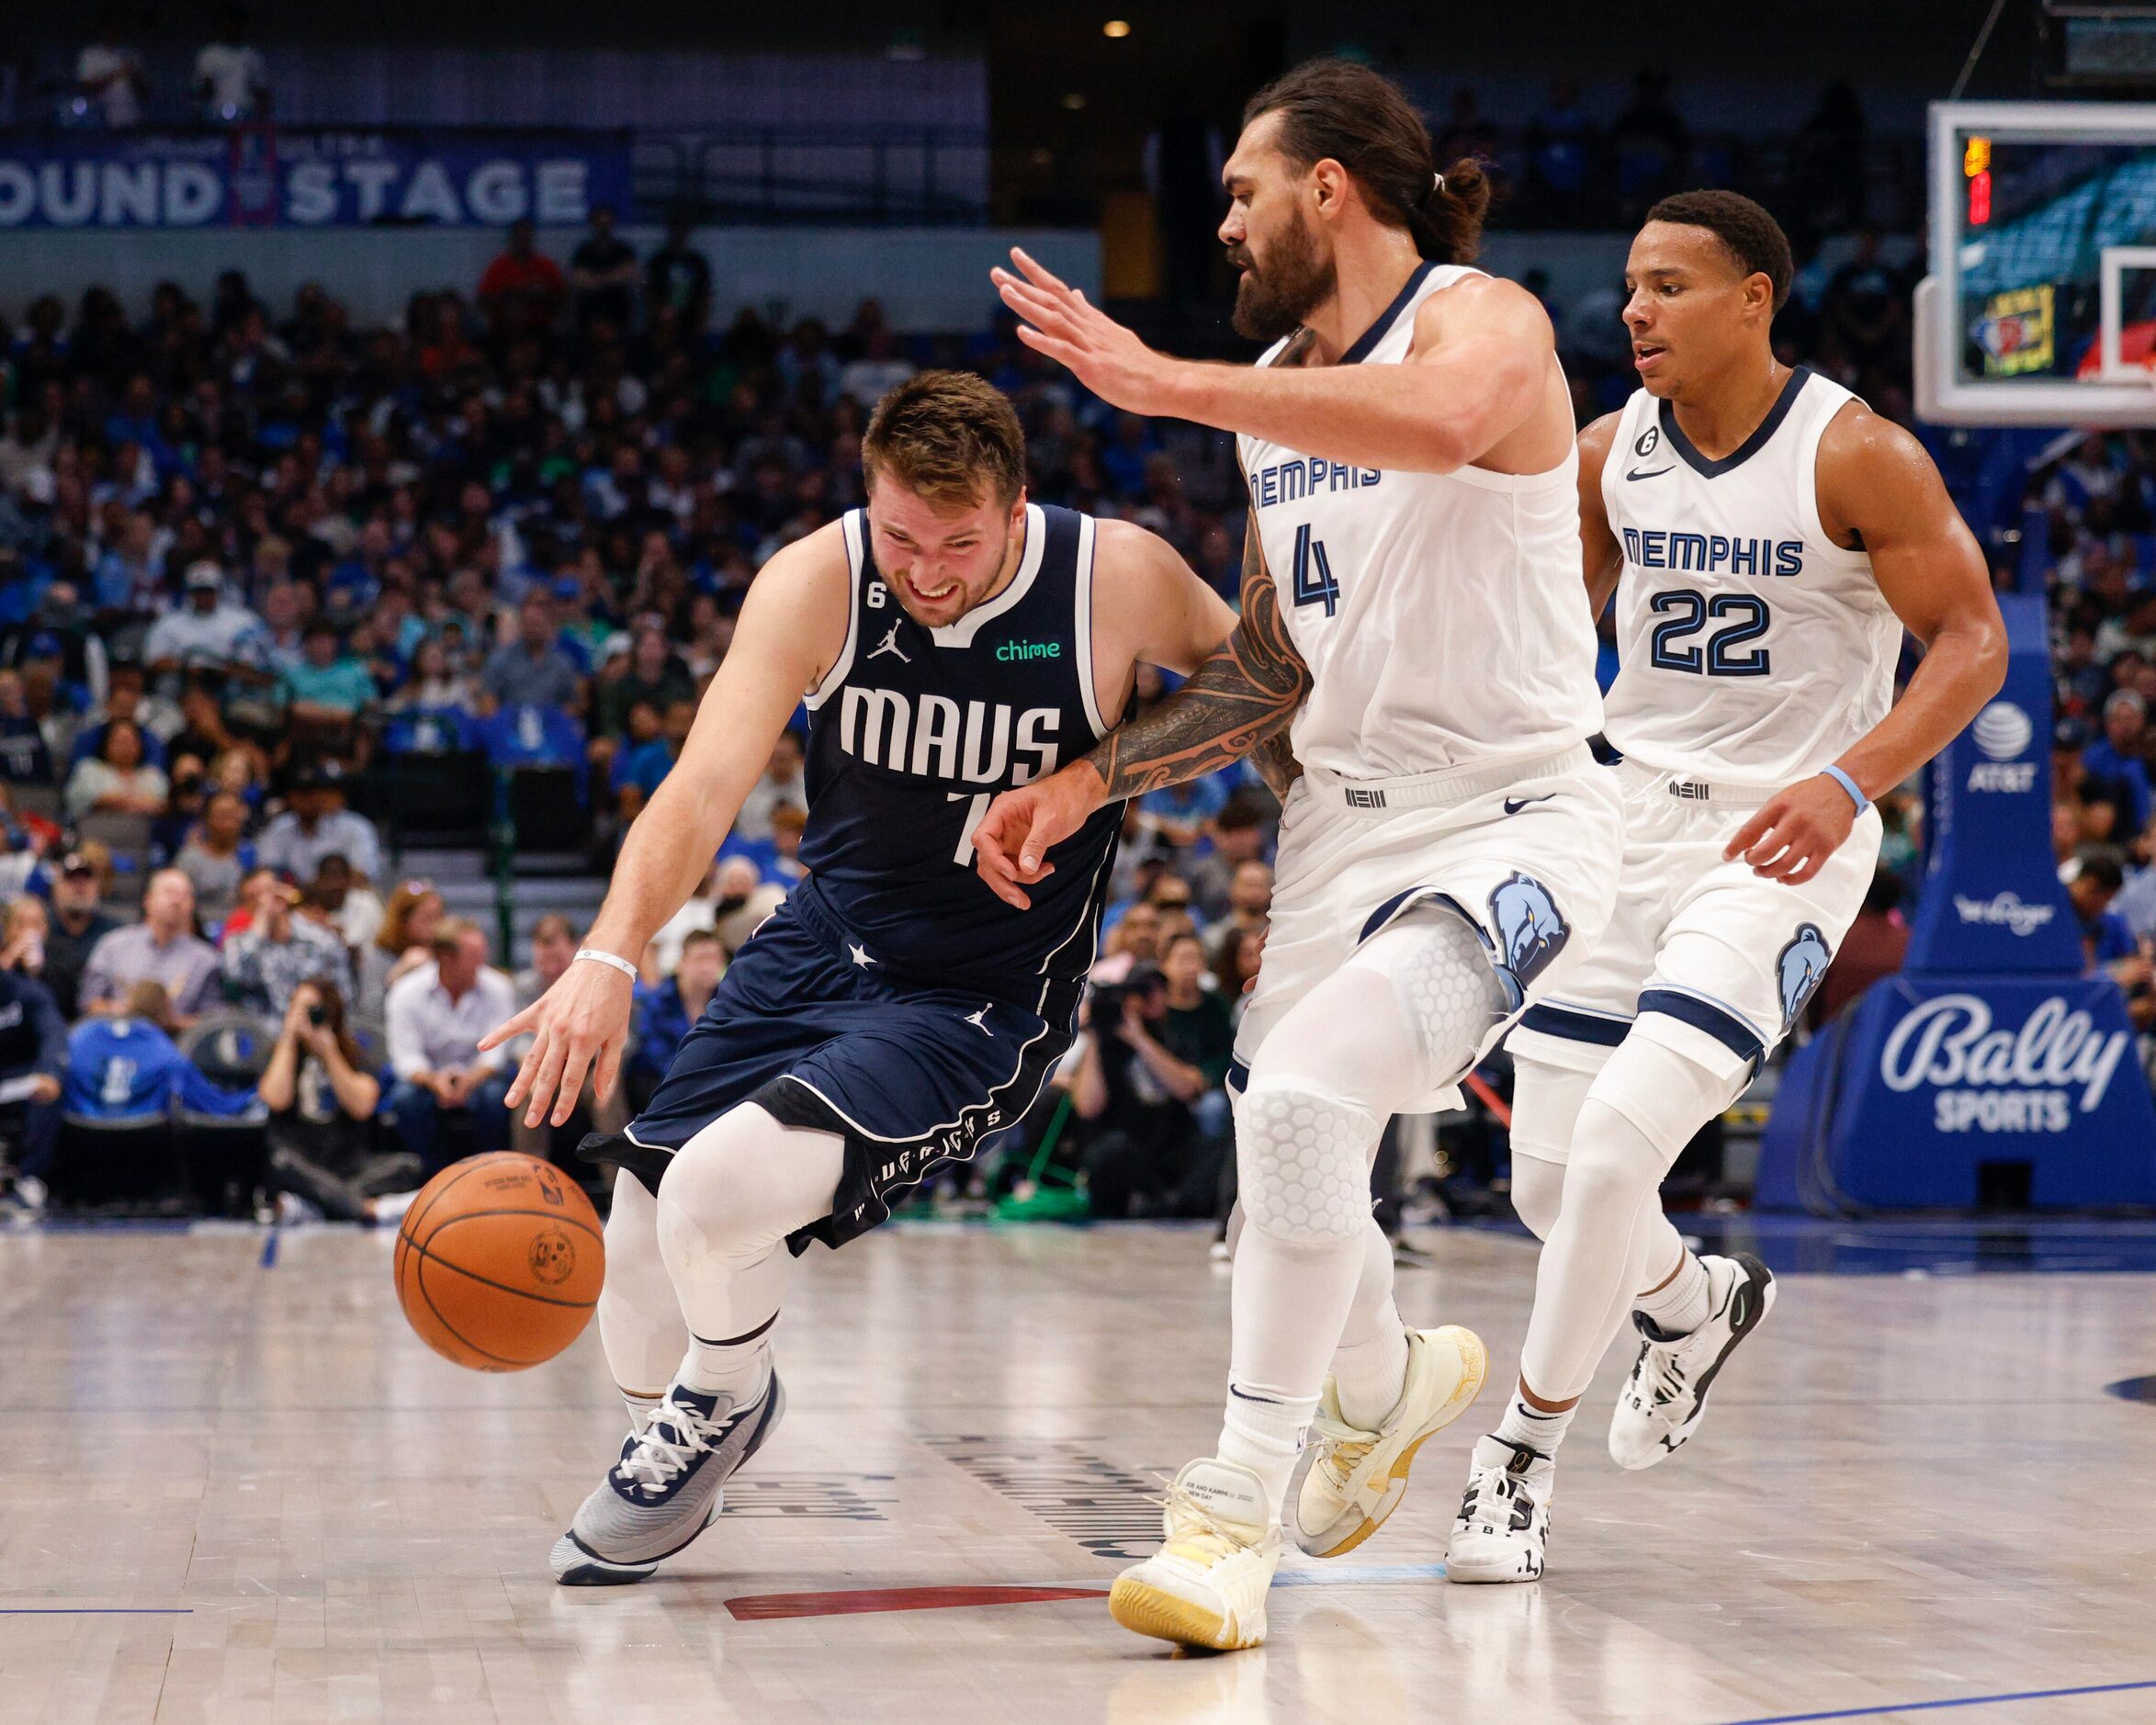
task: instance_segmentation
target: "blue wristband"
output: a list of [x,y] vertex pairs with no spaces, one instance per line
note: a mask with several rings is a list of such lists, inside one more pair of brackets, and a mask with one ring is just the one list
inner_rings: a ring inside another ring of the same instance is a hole
[[1849,795],[1856,806],[1856,811],[1858,816],[1871,806],[1871,803],[1853,778],[1839,766],[1831,764],[1820,770],[1820,775],[1832,778]]

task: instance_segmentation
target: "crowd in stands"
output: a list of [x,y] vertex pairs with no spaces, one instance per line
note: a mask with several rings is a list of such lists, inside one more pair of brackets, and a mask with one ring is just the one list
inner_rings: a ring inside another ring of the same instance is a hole
[[[375,1216],[449,1156],[526,1138],[501,1101],[515,1050],[479,1055],[476,1043],[569,963],[579,930],[544,924],[517,955],[399,871],[393,774],[467,755],[506,775],[541,773],[578,812],[564,841],[604,862],[671,769],[762,562],[862,500],[859,435],[874,399],[922,364],[970,365],[1009,392],[1025,422],[1034,497],[1142,521],[1231,596],[1242,524],[1235,490],[1195,484],[1188,437],[1096,402],[1000,325],[972,336],[899,336],[870,301],[840,331],[714,307],[709,267],[683,227],[642,257],[603,212],[562,266],[520,224],[472,288],[416,294],[395,327],[358,329],[322,286],[272,308],[230,270],[202,297],[167,281],[134,320],[109,291],[35,299],[0,339],[0,1143],[30,1198],[70,1133],[154,1099],[169,1114],[265,1121],[265,1192],[339,1215]],[[1152,795],[1133,809],[1089,1023],[1031,1133],[1089,1174],[1097,1209],[1112,1213],[1209,1213],[1232,1164],[1222,1085],[1242,990],[1262,953],[1272,839],[1270,797],[1238,773]],[[2047,527],[2059,640],[2058,848],[2101,961],[2156,1023],[2150,710],[2156,690],[2156,460],[2145,439],[2119,434],[2049,454],[2029,484]],[[578,1124],[607,1124],[648,1095],[737,947],[796,880],[806,795],[798,736],[777,747],[705,885],[651,943],[622,1098],[586,1099]],[[1800,276],[1776,333],[1784,356],[1830,371],[1894,414],[1907,412],[1907,285],[1866,233]],[[1583,421],[1616,404],[1630,388],[1615,292],[1553,308]],[[1894,797],[1866,949],[1891,969],[1920,844],[1921,799]]]
[[[418,295],[401,328],[356,331],[327,292],[309,286],[281,317],[229,271],[204,302],[167,282],[140,322],[95,288],[73,308],[40,299],[0,339],[0,896],[9,910],[0,965],[24,998],[23,1032],[0,1049],[1,1124],[18,1202],[39,1198],[92,1122],[158,1115],[258,1122],[268,1144],[260,1190],[341,1216],[391,1213],[396,1194],[453,1156],[520,1140],[502,1101],[515,1049],[479,1055],[476,1043],[560,973],[579,931],[550,918],[514,978],[489,930],[452,918],[426,882],[399,879],[394,772],[472,750],[506,773],[548,772],[584,809],[572,835],[599,866],[672,767],[755,570],[776,549],[860,501],[859,434],[874,399],[924,362],[970,358],[1017,398],[1032,433],[1034,495],[1146,521],[1232,592],[1234,522],[1192,505],[1155,426],[1102,411],[1009,337],[902,344],[869,302],[843,333],[770,327],[752,310],[712,329],[708,271],[682,231],[640,260],[603,215],[561,270],[520,226],[472,292]],[[1105,949],[1128,1009],[1103,1014],[1062,1079],[1073,1100],[1066,1146],[1164,1144],[1219,1181],[1227,1018],[1256,963],[1270,889],[1268,799],[1235,776],[1155,795],[1132,813],[1124,896]],[[806,800],[800,736],[786,734],[704,885],[651,946],[623,1098],[588,1101],[578,1123],[606,1123],[649,1092],[740,942],[797,878]],[[1128,1208],[1214,1206],[1208,1183],[1143,1176],[1124,1180]]]

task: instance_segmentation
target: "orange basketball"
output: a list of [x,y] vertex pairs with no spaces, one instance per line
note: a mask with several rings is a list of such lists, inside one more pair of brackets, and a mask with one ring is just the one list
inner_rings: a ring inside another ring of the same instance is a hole
[[604,1246],[600,1221],[585,1194],[556,1168],[527,1155],[498,1152],[471,1157],[443,1169],[416,1196],[400,1228],[393,1272],[405,1317],[423,1341],[453,1362],[482,1371],[517,1371],[550,1359],[574,1341],[591,1318],[604,1276]]

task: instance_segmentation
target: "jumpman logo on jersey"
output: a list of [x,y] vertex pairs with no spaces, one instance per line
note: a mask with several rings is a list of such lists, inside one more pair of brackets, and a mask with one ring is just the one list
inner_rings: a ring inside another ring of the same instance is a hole
[[849,943],[849,948],[852,962],[858,966],[866,967],[880,963],[866,953],[865,949],[858,944]]
[[866,657],[871,660],[887,653],[897,657],[904,662],[910,663],[910,659],[897,645],[899,624],[895,622],[880,645]]
[[995,1033],[982,1021],[987,1014],[991,1009],[992,1002],[985,1005],[978,1012],[965,1017],[963,1021],[966,1022],[992,1038]]

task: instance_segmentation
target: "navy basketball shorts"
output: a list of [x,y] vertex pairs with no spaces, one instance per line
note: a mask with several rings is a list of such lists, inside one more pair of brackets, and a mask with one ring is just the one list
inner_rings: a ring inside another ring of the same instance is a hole
[[[644,1111],[626,1129],[636,1145],[672,1152],[728,1110],[754,1101],[784,1124],[837,1133],[845,1140],[844,1167],[830,1215],[789,1237],[796,1255],[816,1239],[836,1247],[886,1221],[897,1196],[945,1163],[970,1159],[985,1140],[1017,1124],[1072,1043],[1081,983],[1014,976],[1031,989],[1022,1000],[987,987],[895,975],[825,913],[796,898],[781,908],[744,944]],[[622,1158],[656,1193],[660,1157]]]

